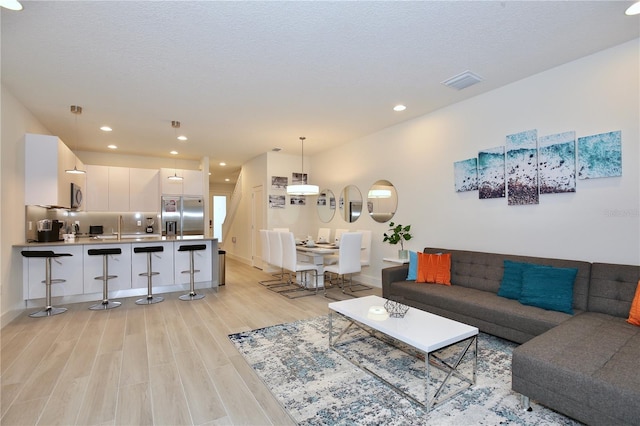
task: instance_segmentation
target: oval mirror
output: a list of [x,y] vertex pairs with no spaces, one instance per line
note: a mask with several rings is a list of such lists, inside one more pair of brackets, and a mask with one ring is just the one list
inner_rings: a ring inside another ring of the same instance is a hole
[[334,194],[331,190],[327,189],[320,191],[317,198],[317,210],[319,218],[322,222],[326,223],[330,222],[333,218],[335,213],[336,207],[336,202]]
[[359,218],[362,211],[362,197],[361,193],[357,187],[353,185],[348,185],[342,190],[339,200],[339,205],[341,217],[347,222],[350,223],[354,222]]
[[370,188],[367,195],[367,210],[374,221],[382,223],[389,221],[395,214],[397,207],[397,193],[395,188],[388,180],[378,180]]

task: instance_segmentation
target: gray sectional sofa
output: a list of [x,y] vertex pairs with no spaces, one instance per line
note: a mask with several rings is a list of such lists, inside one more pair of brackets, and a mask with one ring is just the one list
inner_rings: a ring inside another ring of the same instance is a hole
[[[408,264],[382,269],[383,297],[401,300],[408,305],[478,327],[482,331],[522,344],[514,350],[512,362],[512,389],[524,396],[526,402],[529,397],[542,404],[587,424],[607,425],[640,424],[640,328],[626,322],[640,275],[640,266],[609,264],[445,249],[441,248],[425,248],[424,253],[451,253],[451,286],[419,283],[406,280]],[[578,269],[573,289],[573,315],[520,304],[517,300],[507,299],[497,295],[503,275],[505,260]]]

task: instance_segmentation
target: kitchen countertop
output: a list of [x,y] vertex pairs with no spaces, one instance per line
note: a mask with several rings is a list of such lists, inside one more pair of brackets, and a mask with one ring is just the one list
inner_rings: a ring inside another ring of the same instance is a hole
[[128,234],[126,238],[124,237],[120,239],[114,238],[100,238],[85,236],[78,237],[72,242],[56,241],[58,242],[28,242],[21,244],[15,244],[14,247],[60,246],[86,245],[107,244],[155,243],[162,242],[185,241],[210,241],[217,240],[216,238],[197,236],[179,236],[171,237],[161,236],[149,237],[144,234],[140,234],[140,237],[137,237],[133,234]]

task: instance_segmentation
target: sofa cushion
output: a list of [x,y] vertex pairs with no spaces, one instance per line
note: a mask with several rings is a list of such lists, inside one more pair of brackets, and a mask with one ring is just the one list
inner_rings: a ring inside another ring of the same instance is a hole
[[588,305],[588,311],[604,313],[624,318],[628,318],[632,302],[640,275],[640,266],[599,263],[593,263],[591,270],[591,283],[589,288]]
[[634,325],[640,326],[640,281],[639,279],[638,284],[632,304],[627,322]]
[[406,280],[411,280],[415,281],[417,278],[417,273],[418,261],[417,252],[413,251],[409,251],[409,267]]
[[[535,307],[523,305],[517,301],[500,297],[495,294],[479,290],[456,286],[427,285],[408,281],[390,283],[390,296],[397,295],[403,295],[408,305],[413,300],[420,301],[422,307],[429,311],[428,306],[433,306],[443,310],[459,313],[471,318],[475,318],[487,323],[503,324],[533,336],[543,333],[570,318],[569,314],[553,311],[548,311]],[[470,324],[477,326],[474,322]]]
[[418,265],[416,282],[423,283],[433,283],[447,285],[451,285],[451,275],[450,271],[451,263],[451,255],[447,253],[439,254],[430,254],[418,253]]
[[640,328],[626,323],[625,319],[599,313],[586,312],[573,317],[554,328],[514,349],[512,360],[513,390],[528,396],[551,408],[558,408],[552,395],[559,394],[574,402],[574,407],[583,407],[571,413],[583,421],[590,417],[584,414],[585,407],[603,415],[598,417],[613,416],[617,419],[616,424],[636,424],[640,416],[640,374],[636,374],[640,349]]
[[573,290],[573,284],[578,270],[574,268],[558,268],[543,266],[535,266],[523,270],[522,291],[519,300],[522,304],[534,306],[545,309],[573,314],[572,304]]
[[504,271],[499,290],[497,294],[502,297],[517,300],[520,298],[522,290],[522,284],[523,274],[525,270],[535,266],[534,264],[519,262],[515,262],[508,260],[504,260]]

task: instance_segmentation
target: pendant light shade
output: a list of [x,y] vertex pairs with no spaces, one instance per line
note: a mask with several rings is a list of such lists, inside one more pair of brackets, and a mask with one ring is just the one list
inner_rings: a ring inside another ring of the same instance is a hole
[[[316,185],[311,185],[304,182],[302,184],[288,185],[286,190],[287,194],[292,195],[318,195],[319,191],[319,187]],[[302,176],[304,180],[304,143],[305,137],[300,137],[302,148],[301,162]]]
[[[75,131],[76,135],[75,140],[76,149],[77,149],[78,137],[78,121],[77,119],[78,115],[82,114],[82,106],[71,105],[70,108],[70,112],[75,115]],[[74,154],[75,161],[74,168],[65,170],[65,173],[70,174],[85,174],[86,171],[77,168],[77,158]]]

